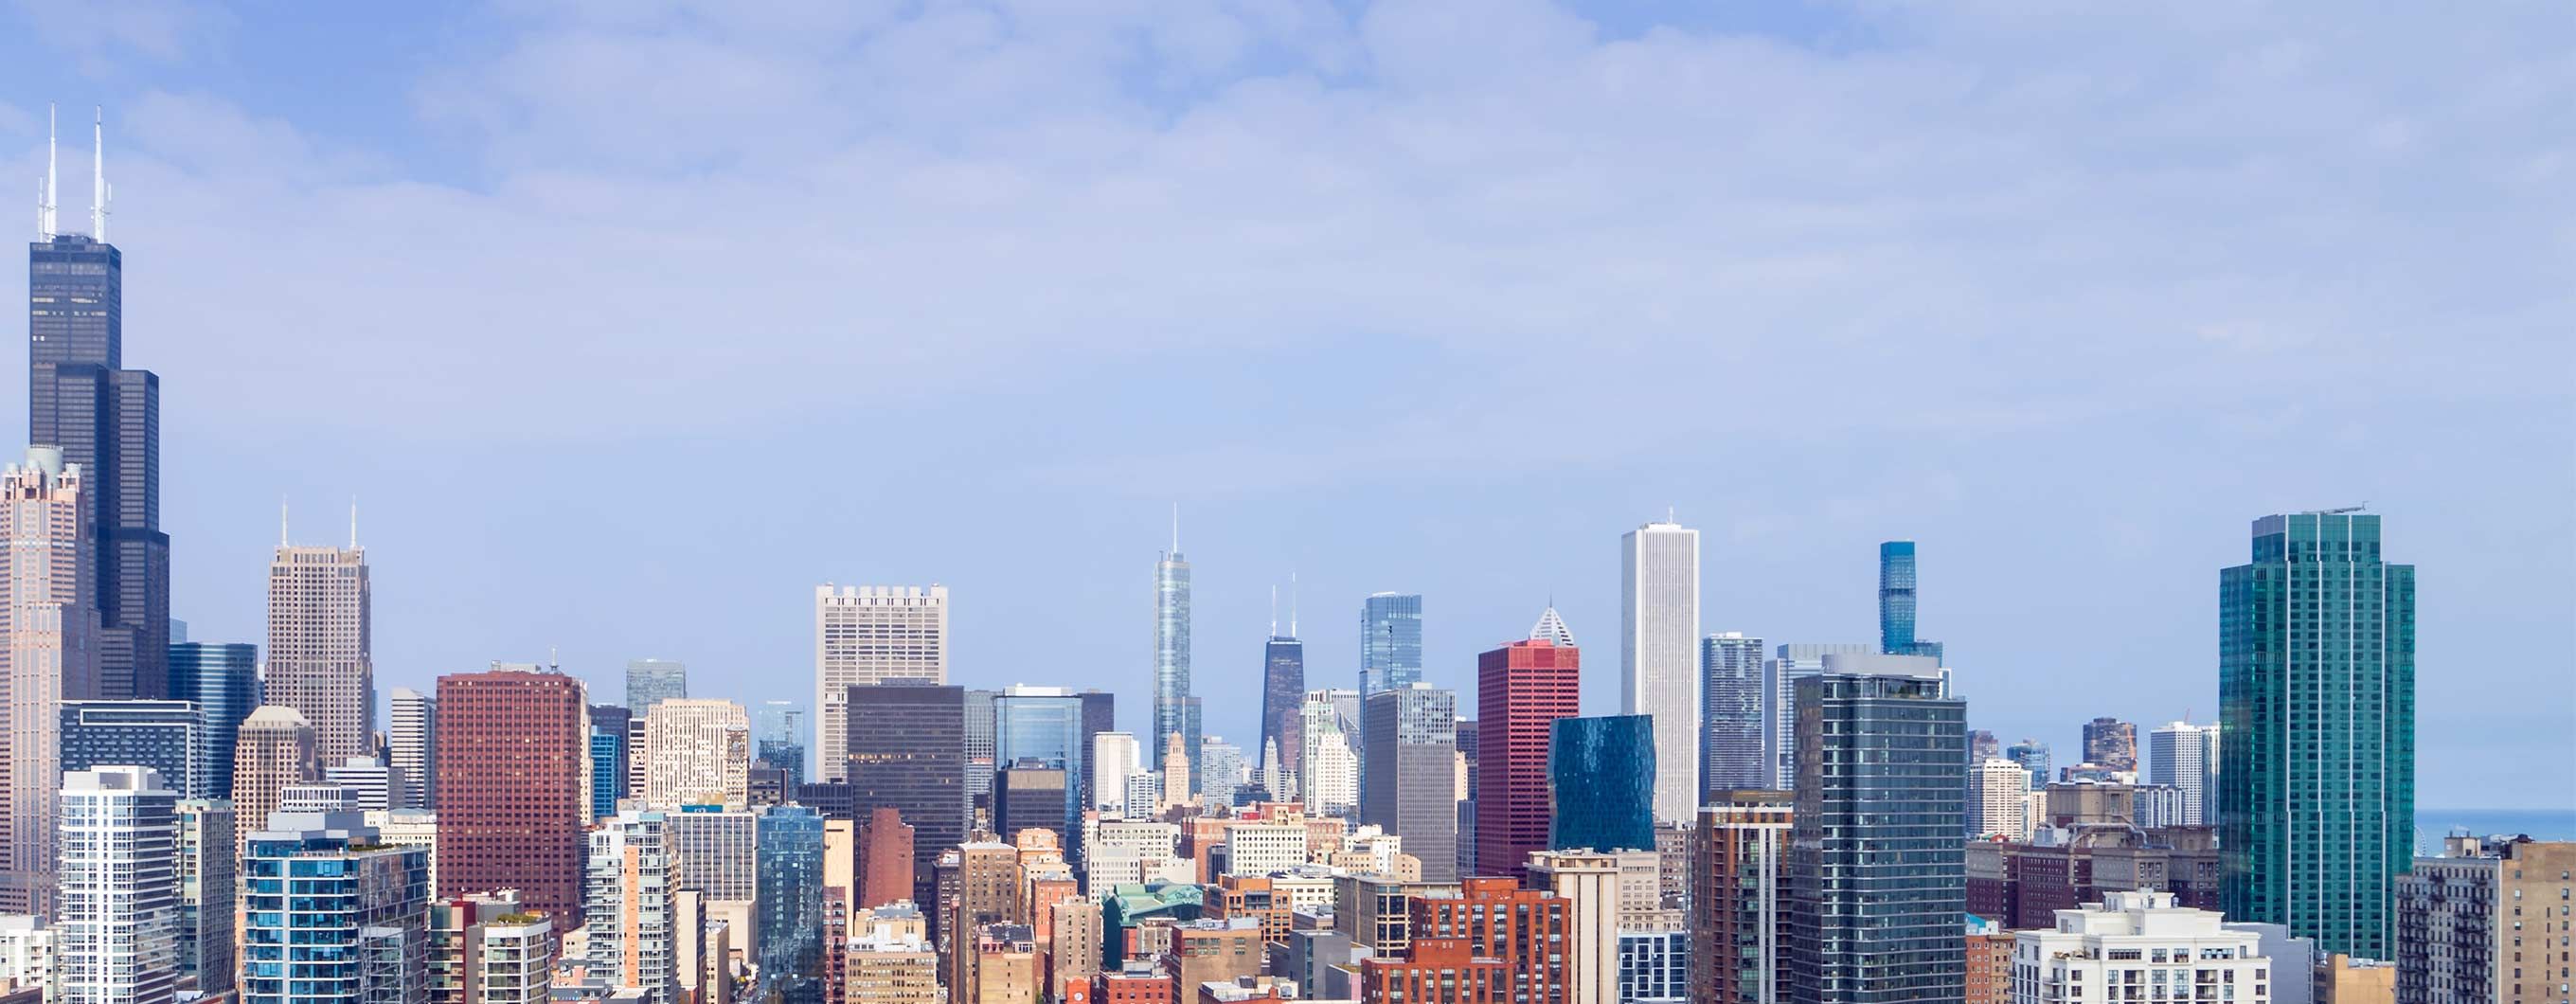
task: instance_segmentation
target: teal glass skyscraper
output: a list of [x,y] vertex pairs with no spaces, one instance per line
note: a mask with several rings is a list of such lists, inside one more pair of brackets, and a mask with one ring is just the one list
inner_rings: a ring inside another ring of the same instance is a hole
[[1422,595],[1381,592],[1364,599],[1362,625],[1361,700],[1381,691],[1406,687],[1420,679],[1422,670]]
[[1179,550],[1176,518],[1172,549],[1164,553],[1155,566],[1154,587],[1155,595],[1153,721],[1152,746],[1147,752],[1152,768],[1159,771],[1170,736],[1178,732],[1195,769],[1201,739],[1200,706],[1191,689],[1191,568]]
[[1916,636],[1917,574],[1916,543],[1908,540],[1883,542],[1880,547],[1880,581],[1879,592],[1881,651],[1886,654],[1927,656],[1939,660],[1944,656],[1940,642],[1919,640]]
[[2221,901],[2230,920],[2284,924],[2292,934],[2314,938],[2320,950],[2383,959],[2392,957],[2392,878],[2411,869],[2414,804],[2414,567],[2383,561],[2380,517],[2349,509],[2262,517],[2253,523],[2250,563],[2222,570],[2220,582],[2221,846],[2226,859]]

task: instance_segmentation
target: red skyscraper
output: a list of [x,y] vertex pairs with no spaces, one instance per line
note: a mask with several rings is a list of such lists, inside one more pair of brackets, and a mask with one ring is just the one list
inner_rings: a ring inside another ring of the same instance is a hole
[[438,680],[437,765],[439,793],[437,842],[439,897],[449,898],[516,888],[528,909],[552,914],[565,929],[581,925],[584,856],[583,791],[585,692],[578,679],[532,667],[443,676]]
[[1552,607],[1545,612],[1531,637],[1482,654],[1479,661],[1474,875],[1520,875],[1530,852],[1549,849],[1551,807],[1548,757],[1552,722],[1578,715],[1580,655],[1561,619]]
[[903,821],[897,808],[880,806],[875,809],[858,834],[859,876],[859,907],[871,909],[900,900],[911,900],[915,894],[915,862],[914,829]]

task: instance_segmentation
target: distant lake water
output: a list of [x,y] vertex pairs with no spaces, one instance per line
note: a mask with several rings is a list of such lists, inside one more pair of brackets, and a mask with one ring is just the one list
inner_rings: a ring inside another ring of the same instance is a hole
[[2537,840],[2576,841],[2576,808],[2562,809],[2435,809],[2419,808],[2416,813],[2416,844],[2419,855],[2438,854],[2441,839],[2456,827],[2466,827],[2472,834],[2483,835],[2522,833]]

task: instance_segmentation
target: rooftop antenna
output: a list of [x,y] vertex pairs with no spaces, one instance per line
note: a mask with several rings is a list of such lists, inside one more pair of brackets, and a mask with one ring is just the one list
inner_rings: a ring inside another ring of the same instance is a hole
[[353,494],[350,510],[350,550],[359,550],[358,535],[358,511],[357,498]]
[[1667,524],[1676,523],[1676,507],[1668,503]]
[[1297,574],[1292,568],[1291,613],[1291,627],[1289,636],[1293,638],[1298,636],[1297,617],[1297,600],[1298,596],[1297,581]]
[[94,107],[94,179],[92,217],[94,240],[104,244],[108,241],[109,189],[103,170],[103,108]]
[[38,235],[40,240],[50,240],[56,233],[56,194],[58,185],[57,172],[57,142],[56,113],[53,105],[49,102],[49,120],[47,172],[39,192],[38,207]]
[[1172,505],[1172,530],[1171,551],[1176,560],[1180,552],[1178,533],[1178,505],[1176,501]]
[[1270,589],[1270,634],[1273,638],[1278,637],[1277,626],[1277,591],[1274,583]]
[[280,513],[280,533],[279,544],[280,548],[288,547],[288,503],[285,496],[281,496]]

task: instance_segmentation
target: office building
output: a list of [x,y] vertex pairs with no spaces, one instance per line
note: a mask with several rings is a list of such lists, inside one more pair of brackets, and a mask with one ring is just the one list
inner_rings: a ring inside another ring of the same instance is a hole
[[1566,1004],[1621,1004],[1619,947],[1620,871],[1617,857],[1585,850],[1539,851],[1527,855],[1525,866],[1532,888],[1547,890],[1563,901],[1568,929],[1561,948],[1564,958]]
[[[1276,749],[1276,768],[1288,775],[1298,774],[1303,755],[1303,707],[1306,693],[1303,642],[1297,638],[1293,612],[1288,635],[1278,634],[1274,620],[1271,637],[1265,643],[1263,700],[1260,719],[1260,735],[1254,749],[1265,752]],[[1272,790],[1273,798],[1290,797],[1285,793]],[[1265,761],[1265,769],[1273,765]]]
[[677,858],[677,891],[696,894],[711,902],[747,902],[756,899],[760,818],[747,810],[722,810],[712,806],[694,806],[664,812],[662,826],[672,854]]
[[244,719],[237,735],[231,785],[237,835],[244,840],[280,808],[285,788],[318,780],[323,776],[318,737],[311,725],[294,709],[276,705],[262,706]]
[[1361,622],[1361,648],[1360,699],[1385,690],[1408,687],[1422,678],[1422,595],[1380,591],[1364,599]]
[[806,780],[806,742],[804,736],[804,708],[793,701],[770,700],[762,702],[757,711],[753,754],[755,761],[763,761],[787,772],[786,786],[790,789]]
[[1792,893],[1788,996],[1795,1003],[1959,1001],[1965,991],[1964,888],[1965,701],[1947,696],[1941,667],[1931,657],[1895,655],[1827,656],[1823,673],[1797,681],[1798,775],[1789,861]]
[[249,837],[241,874],[242,929],[240,989],[244,1004],[395,1004],[426,999],[429,956],[427,926],[429,853],[416,848],[382,846],[356,812],[307,813],[279,812]]
[[[1544,842],[1545,848],[1654,849],[1651,779],[1656,775],[1651,720],[1645,716],[1566,717],[1553,722],[1546,766],[1550,795],[1542,813],[1553,825]],[[1479,861],[1489,873],[1500,868],[1500,859],[1480,856]],[[1480,806],[1493,795],[1490,788],[1480,794]],[[1482,823],[1479,837],[1487,836]]]
[[588,833],[587,869],[584,879],[584,913],[590,920],[587,948],[589,964],[607,975],[612,986],[641,990],[650,1004],[678,1004],[679,958],[677,936],[679,913],[680,861],[669,840],[668,813],[631,809],[603,821]]
[[1143,774],[1142,748],[1133,734],[1113,731],[1095,734],[1087,763],[1097,791],[1087,807],[1121,815],[1128,814],[1127,787],[1129,779]]
[[397,687],[390,690],[386,748],[387,761],[401,779],[401,793],[388,808],[434,808],[435,781],[434,760],[436,710],[434,697],[409,688]]
[[2082,733],[2086,762],[2101,765],[2113,771],[2136,771],[2138,767],[2138,751],[2135,724],[2104,716],[2095,718],[2085,724]]
[[364,549],[358,547],[296,546],[281,540],[270,566],[268,589],[268,639],[263,677],[265,702],[294,709],[313,725],[326,761],[372,754],[375,694],[371,650],[371,591]]
[[0,528],[0,602],[6,603],[5,671],[0,674],[0,714],[6,714],[10,741],[0,755],[0,873],[0,913],[51,914],[55,894],[54,871],[56,804],[62,774],[59,701],[101,698],[94,554],[89,521],[95,511],[84,467],[65,464],[62,449],[30,447],[26,463],[0,471],[0,500],[8,520]]
[[2176,721],[2150,732],[2146,778],[2150,784],[2171,786],[2181,792],[2181,826],[2215,825],[2220,761],[2220,729],[2214,725],[2197,725]]
[[1224,827],[1225,867],[1222,874],[1240,877],[1263,877],[1300,868],[1309,861],[1309,830],[1304,819],[1293,817],[1285,821],[1267,822],[1255,821],[1230,823]]
[[2025,815],[2025,805],[2031,792],[2028,771],[2015,761],[1997,758],[1976,763],[1968,773],[1967,836],[1977,839],[1998,839],[2020,842],[2031,840],[2033,824]]
[[1757,789],[1770,785],[1774,778],[1764,759],[1763,640],[1736,632],[1709,634],[1700,641],[1700,727],[1698,749],[1702,789],[1706,791]]
[[202,798],[230,799],[235,738],[244,719],[262,703],[255,644],[173,643],[169,659],[172,698],[197,704],[202,726],[200,777],[204,786]]
[[1657,764],[1655,809],[1658,822],[1676,823],[1691,820],[1701,789],[1699,778],[1699,532],[1667,521],[1647,523],[1622,537],[1622,714],[1651,716],[1655,724]]
[[437,679],[436,763],[440,778],[437,830],[439,898],[445,899],[516,888],[529,908],[547,913],[567,929],[582,926],[583,831],[592,807],[584,794],[587,744],[585,691],[579,680],[556,672],[499,664],[489,671],[445,675]]
[[749,719],[742,706],[729,700],[668,698],[658,702],[646,717],[644,746],[639,752],[646,784],[640,796],[647,807],[674,809],[686,805],[721,805],[732,808],[747,807],[751,741]]
[[875,809],[857,834],[858,908],[874,909],[900,901],[910,901],[915,892],[916,829],[905,823],[896,809],[880,806]]
[[513,890],[429,903],[427,919],[428,947],[427,1004],[547,1004],[559,935],[549,918],[526,912]]
[[2380,517],[2346,510],[2262,517],[2253,524],[2251,562],[2221,572],[2220,693],[2222,731],[2220,841],[2229,861],[2224,911],[2234,921],[2282,923],[2327,951],[2383,960],[2392,957],[2390,889],[2412,863],[2414,803],[2414,567],[2384,561]]
[[1154,630],[1152,732],[1148,750],[1153,768],[1162,770],[1164,753],[1173,734],[1182,736],[1181,749],[1194,758],[1199,751],[1202,736],[1199,705],[1191,686],[1191,568],[1178,549],[1176,520],[1173,547],[1159,557],[1154,570]]
[[[630,734],[620,717],[615,724],[602,724],[595,716],[588,735],[590,782],[588,788],[591,798],[588,808],[591,819],[605,818],[618,812],[620,794],[628,785],[628,766],[627,743]],[[594,716],[601,706],[593,706]]]
[[2442,1004],[2472,1001],[2499,1004],[2560,1004],[2570,999],[2566,940],[2571,929],[2567,905],[2576,887],[2576,842],[2546,842],[2517,837],[2493,841],[2457,834],[2444,840],[2444,856],[2415,858],[2411,871],[2395,880],[2396,962],[2394,997],[2397,1004]]
[[[815,589],[815,621],[817,744],[822,751],[848,750],[848,687],[879,684],[892,680],[913,680],[945,685],[948,673],[948,591],[944,586],[914,587],[833,586],[828,583]],[[827,756],[818,773],[827,781],[846,778],[846,764]]]
[[235,817],[229,803],[222,800],[190,799],[177,802],[179,894],[178,925],[178,965],[182,987],[211,995],[231,990],[234,985],[234,958],[238,855]]
[[2126,1000],[2231,1000],[2246,1004],[2271,1001],[2271,963],[2261,954],[2259,934],[2226,928],[2217,912],[2178,906],[2169,892],[2116,892],[2080,909],[2058,911],[2053,929],[2018,931],[2013,956],[2015,1000],[2048,1004]]
[[152,768],[172,790],[187,798],[206,797],[205,737],[200,712],[193,702],[178,700],[64,700],[60,706],[61,769],[67,773],[111,765],[137,765]]
[[1792,790],[1795,782],[1796,743],[1793,708],[1796,680],[1823,672],[1823,658],[1827,655],[1865,655],[1877,653],[1877,646],[1859,643],[1791,643],[1778,646],[1772,659],[1766,662],[1764,680],[1764,706],[1769,716],[1765,732],[1765,758],[1776,773],[1771,787],[1777,790]]
[[1477,873],[1509,874],[1533,852],[1550,848],[1550,729],[1555,722],[1578,713],[1580,655],[1553,606],[1546,609],[1529,637],[1480,654],[1478,662],[1478,765],[1476,773],[1476,847],[1473,857]]
[[411,807],[394,803],[404,787],[402,776],[384,763],[370,757],[355,757],[324,765],[324,781],[347,789],[353,797],[355,807],[362,811],[380,811]]
[[689,697],[685,662],[649,658],[629,661],[625,669],[624,686],[624,705],[639,722],[663,700]]
[[823,818],[809,809],[791,806],[771,808],[762,813],[759,829],[757,954],[761,971],[763,996],[786,1004],[821,1004],[825,993],[817,976],[822,964]]
[[894,808],[915,832],[916,903],[938,902],[929,884],[938,854],[966,840],[969,809],[964,781],[965,766],[966,703],[964,687],[901,681],[870,685],[834,703],[850,710],[844,730],[846,769],[858,813],[872,813],[878,807]]
[[1306,692],[1301,705],[1301,799],[1312,813],[1331,816],[1348,815],[1359,803],[1360,770],[1356,746],[1361,738],[1357,718],[1358,694],[1354,691],[1325,689]]
[[1366,725],[1362,820],[1404,838],[1408,852],[1421,860],[1426,881],[1450,882],[1457,878],[1455,749],[1456,699],[1454,692],[1416,683],[1367,697]]
[[1690,834],[1688,874],[1691,985],[1702,990],[1693,998],[1711,1004],[1774,1004],[1787,998],[1784,964],[1787,954],[1790,896],[1785,863],[1792,835],[1793,797],[1790,792],[1749,790],[1712,794]]
[[2007,747],[2005,751],[2006,758],[2022,765],[2029,774],[2031,790],[2040,790],[2056,780],[2052,775],[2050,750],[2047,744],[2028,738]]
[[1917,567],[1915,541],[1887,541],[1880,546],[1880,586],[1879,593],[1881,638],[1880,651],[1884,654],[1924,656],[1939,662],[1944,657],[1941,643],[1918,639],[1916,631],[1917,601]]
[[1016,761],[1004,767],[997,776],[993,800],[993,824],[995,831],[1005,836],[1012,836],[1029,829],[1043,829],[1063,836],[1067,824],[1063,804],[1071,795],[1073,787],[1065,770],[1053,762],[1032,759]]
[[[1067,689],[1021,685],[1008,687],[994,699],[997,762],[1006,766],[1005,772],[1022,771],[1024,797],[1040,779],[1024,773],[1028,767],[1052,768],[1061,776],[1044,787],[1054,791],[1059,801],[1052,814],[1030,814],[1038,808],[1026,804],[1010,823],[1013,829],[1037,826],[1055,831],[1069,843],[1078,843],[1083,806],[1079,779],[1085,775],[1091,736],[1085,733],[1084,698]],[[996,819],[1000,819],[1001,793],[995,792]]]
[[1250,779],[1250,767],[1241,748],[1223,741],[1220,737],[1208,736],[1201,739],[1195,763],[1195,789],[1202,805],[1214,807],[1232,807],[1236,805],[1238,789]]
[[845,962],[845,1004],[935,1004],[942,999],[936,946],[928,937],[922,911],[907,902],[874,909],[853,917]]
[[1995,733],[1989,730],[1978,729],[1969,731],[1969,749],[1968,762],[1972,765],[1987,759],[2003,758],[2003,748]]
[[50,922],[55,933],[58,1000],[64,1001],[163,1004],[172,1000],[179,976],[181,922],[179,796],[149,767],[110,766],[67,772],[62,783],[58,832],[59,909]]

